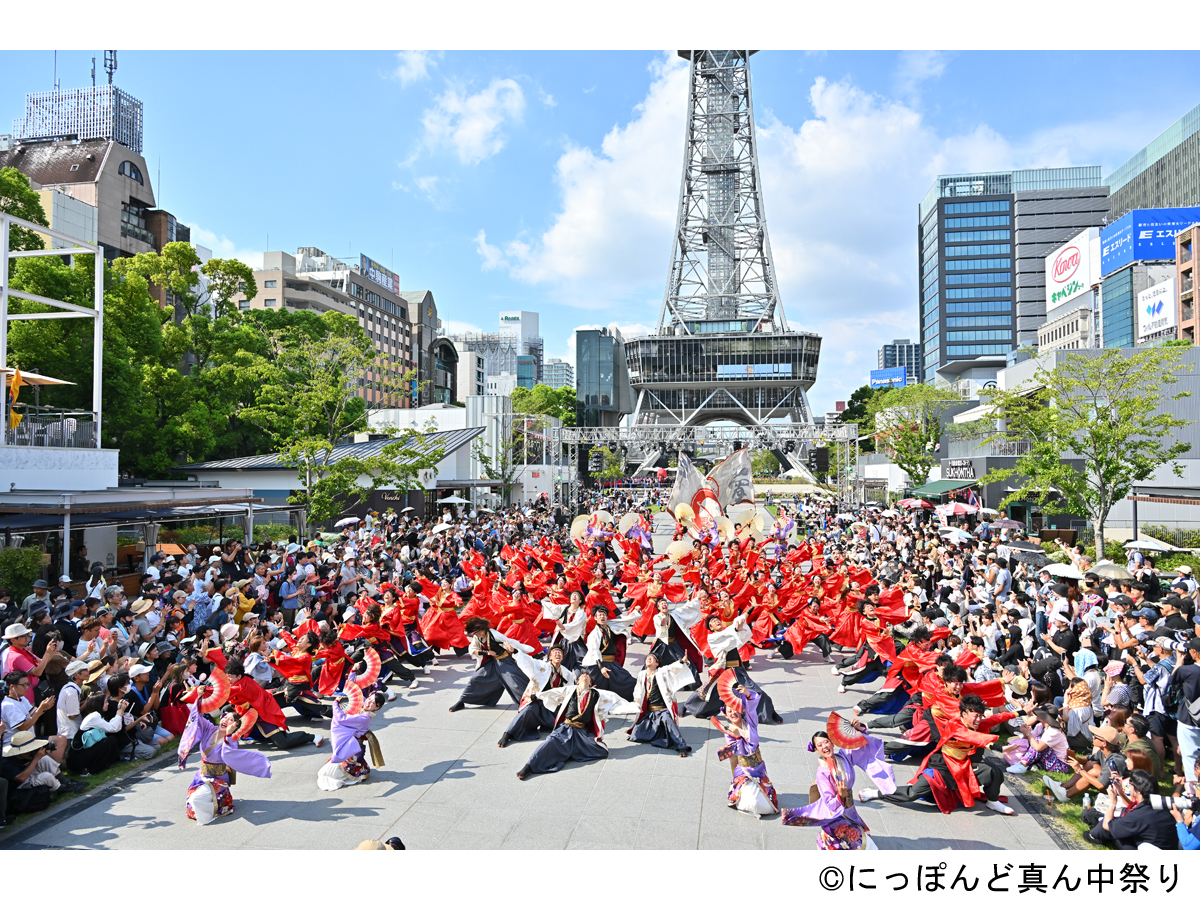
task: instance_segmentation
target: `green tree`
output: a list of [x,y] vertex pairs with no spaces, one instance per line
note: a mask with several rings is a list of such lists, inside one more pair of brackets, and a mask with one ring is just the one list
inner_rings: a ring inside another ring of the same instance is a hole
[[516,388],[511,395],[514,412],[530,414],[545,415],[560,419],[565,427],[574,427],[575,423],[576,392],[573,387],[552,388],[545,384],[537,384],[532,390],[520,387]]
[[625,460],[623,452],[619,450],[612,450],[607,447],[600,448],[604,458],[604,465],[596,475],[598,479],[604,482],[617,481],[625,477]]
[[[283,463],[296,468],[301,486],[290,502],[306,505],[312,523],[333,519],[384,487],[402,489],[418,486],[418,471],[434,466],[442,458],[436,442],[414,429],[383,429],[392,440],[367,461],[334,452],[368,427],[366,406],[357,391],[365,383],[375,353],[369,339],[353,317],[330,311],[320,316],[325,333],[318,337],[297,328],[265,333],[272,346],[270,354],[253,367],[261,383],[255,406],[242,410],[243,417],[269,433]],[[391,381],[375,381],[372,385],[390,397],[405,390],[406,374]]]
[[[37,192],[32,189],[28,178],[15,168],[5,167],[0,169],[0,212],[6,213],[49,228],[49,222]],[[41,235],[28,229],[18,227],[10,230],[9,243],[9,250],[35,250],[42,249],[46,246]]]
[[770,450],[763,449],[756,452],[752,455],[752,474],[757,477],[767,477],[776,475],[780,472],[781,468],[780,462]]
[[516,472],[517,466],[513,439],[504,437],[490,455],[478,442],[472,445],[472,456],[480,465],[487,480],[500,482],[500,492],[502,501],[506,506],[510,501],[512,490],[516,482]]
[[[989,471],[981,481],[987,484],[1019,475],[1019,484],[1009,501],[1033,499],[1049,513],[1068,512],[1087,517],[1093,524],[1098,548],[1104,546],[1104,524],[1114,504],[1127,495],[1134,482],[1148,478],[1161,465],[1171,463],[1190,448],[1190,444],[1173,439],[1175,430],[1188,423],[1162,410],[1162,400],[1189,397],[1190,392],[1173,393],[1168,389],[1179,381],[1176,373],[1185,368],[1183,346],[1126,352],[1113,348],[1097,353],[1055,353],[1037,366],[1032,381],[1007,390],[990,389],[983,394],[993,411],[989,421],[1010,438],[1029,442],[1029,449],[1011,468]],[[1177,476],[1183,473],[1177,462],[1171,468]]]
[[962,400],[952,391],[926,384],[915,384],[900,388],[877,391],[867,400],[868,417],[874,428],[876,446],[904,471],[913,487],[925,484],[934,462],[934,452],[944,434],[940,420],[948,405]]

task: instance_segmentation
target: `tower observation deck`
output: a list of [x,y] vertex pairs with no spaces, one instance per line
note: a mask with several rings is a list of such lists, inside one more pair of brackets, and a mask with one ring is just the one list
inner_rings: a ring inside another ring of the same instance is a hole
[[808,425],[812,420],[806,393],[816,381],[821,337],[789,327],[779,295],[766,224],[758,163],[748,58],[755,51],[699,50],[678,52],[691,63],[683,171],[670,269],[656,333],[625,342],[631,388],[635,393],[634,424],[697,426],[727,420],[761,433],[772,419]]

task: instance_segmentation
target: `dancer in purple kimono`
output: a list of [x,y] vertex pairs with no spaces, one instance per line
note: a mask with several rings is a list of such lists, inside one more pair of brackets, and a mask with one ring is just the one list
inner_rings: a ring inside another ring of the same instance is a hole
[[219,682],[225,680],[219,669],[214,671],[215,689],[207,698],[199,696],[193,706],[178,749],[180,769],[184,769],[189,753],[198,745],[201,752],[200,768],[189,786],[186,804],[187,816],[205,826],[219,817],[231,815],[234,809],[230,787],[238,773],[264,778],[271,778],[270,762],[265,755],[257,751],[239,748],[237,741],[253,727],[258,718],[252,710],[240,717],[232,711],[223,716],[219,725],[214,725],[205,715],[217,709],[228,695],[228,683],[224,682],[224,697]]
[[382,691],[373,692],[364,702],[361,687],[352,680],[346,684],[346,707],[340,702],[334,703],[331,730],[332,755],[317,773],[317,783],[320,790],[331,791],[366,780],[372,769],[366,758],[367,748],[371,750],[371,762],[377,767],[383,764],[382,754],[376,736],[370,731],[372,715],[387,699]]
[[[870,776],[883,794],[891,794],[895,789],[895,778],[892,766],[884,760],[884,744],[880,739],[867,735],[865,744],[855,749],[836,748],[826,731],[817,731],[808,745],[809,752],[816,752],[820,758],[815,786],[820,797],[802,808],[782,809],[782,824],[797,826],[818,826],[820,830],[817,835],[819,850],[847,850],[874,849],[868,827],[854,807],[855,766]],[[866,728],[856,720],[851,720],[852,727],[866,735]]]
[[733,777],[728,796],[728,805],[732,808],[760,817],[779,813],[777,794],[767,775],[759,744],[758,729],[758,712],[759,694],[736,681],[734,673],[728,669],[720,675],[718,689],[729,724],[724,726],[715,717],[710,721],[726,735],[726,746],[718,752],[718,758],[730,760]]

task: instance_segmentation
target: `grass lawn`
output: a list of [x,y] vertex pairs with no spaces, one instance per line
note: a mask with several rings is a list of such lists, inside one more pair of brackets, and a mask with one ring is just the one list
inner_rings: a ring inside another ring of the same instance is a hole
[[[44,815],[72,798],[85,796],[138,770],[161,760],[166,756],[174,756],[178,745],[178,738],[174,738],[158,752],[153,759],[118,763],[97,774],[85,776],[80,776],[64,771],[62,775],[71,780],[87,783],[88,789],[78,794],[62,791],[55,793],[49,806],[42,811],[11,816],[8,820],[8,830],[26,823],[35,817]],[[0,832],[1,837],[6,832]]]
[[[1044,775],[1059,783],[1065,782],[1071,777],[1070,773],[1050,773],[1040,770],[1035,770],[1023,775],[1006,774],[1005,779],[1020,780],[1025,786],[1027,791],[1039,800],[1044,812],[1053,817],[1069,829],[1072,834],[1078,836],[1080,845],[1092,849],[1104,849],[1085,842],[1083,837],[1090,829],[1082,819],[1082,795],[1074,797],[1062,804],[1052,797],[1047,799],[1048,790],[1043,783],[1042,779]],[[1159,780],[1159,792],[1165,795],[1171,795],[1173,788],[1169,775]],[[1095,792],[1089,792],[1093,805],[1097,796]]]

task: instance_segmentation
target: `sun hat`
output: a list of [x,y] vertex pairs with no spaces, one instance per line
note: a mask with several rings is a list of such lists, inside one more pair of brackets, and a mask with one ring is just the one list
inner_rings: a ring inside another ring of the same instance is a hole
[[1125,663],[1119,660],[1112,660],[1104,668],[1104,672],[1106,676],[1114,676],[1121,673],[1125,668]]
[[1110,744],[1119,744],[1119,733],[1115,727],[1107,723],[1101,726],[1089,725],[1090,732],[1095,736]]
[[81,660],[75,660],[68,664],[65,670],[65,673],[68,678],[72,678],[78,673],[89,669],[88,663]]
[[144,674],[148,674],[153,671],[153,667],[145,664],[138,664],[131,667],[128,673],[131,679]]
[[39,580],[34,581],[32,587],[37,588],[48,589],[49,586],[46,580],[42,579],[37,579]]
[[101,660],[96,660],[88,663],[89,674],[84,683],[91,684],[99,679],[107,671],[107,667]]
[[153,601],[143,597],[133,602],[130,608],[135,616],[139,616],[148,611],[153,607]]
[[222,626],[220,630],[220,636],[223,642],[233,640],[237,636],[239,629],[237,624],[230,622]]
[[31,634],[31,630],[20,622],[11,624],[5,629],[4,636],[5,640],[10,640]]
[[13,734],[9,745],[3,749],[3,757],[19,756],[33,752],[47,745],[48,741],[37,738],[33,732],[27,731],[18,731]]

